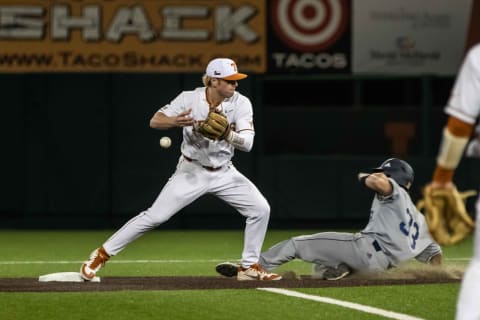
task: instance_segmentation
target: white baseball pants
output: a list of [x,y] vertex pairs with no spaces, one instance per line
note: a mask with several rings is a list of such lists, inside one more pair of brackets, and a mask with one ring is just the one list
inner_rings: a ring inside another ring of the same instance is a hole
[[130,220],[106,241],[103,245],[108,254],[115,255],[146,232],[165,222],[183,208],[207,193],[215,195],[233,207],[246,218],[246,224],[244,232],[244,245],[241,263],[245,268],[258,261],[269,221],[270,207],[268,202],[252,182],[242,174],[231,164],[225,166],[221,169],[216,171],[209,171],[195,161],[188,161],[181,156],[176,170],[162,190],[150,208],[142,212]]

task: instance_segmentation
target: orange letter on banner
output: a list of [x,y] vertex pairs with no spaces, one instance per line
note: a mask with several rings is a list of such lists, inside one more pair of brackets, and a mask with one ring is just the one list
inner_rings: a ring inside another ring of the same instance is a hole
[[408,149],[408,140],[414,137],[415,131],[414,124],[410,122],[389,122],[385,124],[385,133],[386,137],[392,140],[392,155],[396,157],[403,158],[407,155]]

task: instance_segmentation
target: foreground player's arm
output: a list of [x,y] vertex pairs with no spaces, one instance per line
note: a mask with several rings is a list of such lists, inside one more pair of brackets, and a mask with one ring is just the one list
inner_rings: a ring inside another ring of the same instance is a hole
[[451,185],[452,183],[454,172],[460,161],[466,145],[473,130],[473,125],[465,122],[454,117],[450,116],[446,125],[443,131],[442,141],[437,159],[437,165],[433,177],[433,186],[438,187],[443,187]]
[[159,130],[172,128],[175,127],[179,127],[192,126],[194,123],[194,121],[190,114],[192,109],[190,109],[182,112],[175,116],[170,116],[172,117],[166,115],[162,112],[156,112],[153,116],[150,121],[150,127],[154,129],[159,129]]
[[449,115],[449,119],[443,131],[442,141],[438,155],[436,168],[433,177],[432,187],[447,187],[452,186],[454,172],[458,165],[463,154],[464,150],[473,130],[473,126],[478,119],[480,112],[480,96],[479,92],[480,82],[480,46],[476,45],[468,51],[459,72],[449,100],[444,111]]
[[363,183],[367,187],[384,196],[390,195],[393,191],[393,187],[387,176],[383,172],[379,172],[370,174],[364,173],[360,173],[358,176],[359,181]]

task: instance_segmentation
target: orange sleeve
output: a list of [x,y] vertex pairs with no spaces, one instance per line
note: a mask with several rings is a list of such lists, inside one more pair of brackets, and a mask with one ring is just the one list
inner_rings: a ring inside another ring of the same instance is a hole
[[[452,116],[450,116],[446,125],[449,132],[453,135],[459,137],[469,137],[472,133],[473,129],[473,125],[467,123]],[[432,181],[444,184],[448,182],[452,182],[454,173],[454,169],[450,169],[444,168],[440,165],[437,164],[434,173]]]
[[472,133],[473,129],[473,125],[465,122],[454,117],[450,116],[446,125],[451,134],[458,137],[469,137]]

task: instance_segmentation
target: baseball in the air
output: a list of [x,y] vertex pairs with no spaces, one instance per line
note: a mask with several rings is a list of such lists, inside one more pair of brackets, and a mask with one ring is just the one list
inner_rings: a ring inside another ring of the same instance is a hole
[[171,145],[171,139],[169,137],[165,136],[160,139],[160,146],[164,148],[169,148]]

